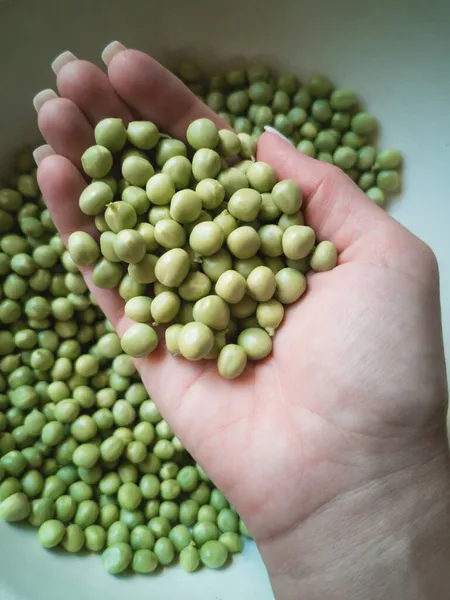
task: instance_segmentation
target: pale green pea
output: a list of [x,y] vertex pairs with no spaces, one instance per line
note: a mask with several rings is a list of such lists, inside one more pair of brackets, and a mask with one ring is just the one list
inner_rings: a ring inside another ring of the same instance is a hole
[[48,549],[52,548],[56,546],[61,542],[64,537],[66,529],[61,521],[51,519],[46,521],[39,527],[38,536],[39,542],[43,547]]
[[386,199],[384,192],[379,188],[377,187],[372,187],[367,190],[366,194],[373,202],[379,206],[384,206]]
[[71,496],[67,495],[63,495],[55,500],[56,518],[64,523],[68,523],[74,518],[77,508],[77,504],[75,500]]
[[296,301],[306,290],[306,280],[303,274],[294,269],[288,267],[279,271],[275,276],[277,284],[277,289],[274,297],[283,304],[290,304]]
[[132,562],[133,554],[131,547],[125,543],[121,542],[110,545],[102,554],[102,560],[104,568],[111,574],[118,574],[126,570],[131,563]]
[[64,536],[62,540],[62,545],[67,551],[72,553],[76,553],[80,552],[84,545],[85,541],[85,535],[82,529],[78,525],[74,524],[70,524],[67,528],[65,532]]
[[91,525],[86,528],[84,532],[85,538],[85,543],[87,550],[94,552],[98,552],[102,551],[105,545],[106,541],[106,531],[102,526],[98,525]]
[[28,498],[34,498],[38,496],[41,492],[44,486],[44,479],[41,473],[34,469],[29,471],[22,477],[21,482],[22,488],[24,492]]
[[216,524],[211,522],[197,522],[192,528],[192,535],[193,539],[198,547],[202,546],[207,542],[213,540],[218,540],[220,532]]
[[95,523],[99,515],[99,507],[97,503],[91,500],[83,500],[79,505],[75,517],[75,523],[83,529]]
[[222,533],[219,538],[219,542],[220,542],[227,548],[228,552],[233,554],[242,552],[243,546],[242,540],[239,534],[235,532],[229,531],[231,532]]
[[185,571],[190,572],[194,572],[198,568],[200,561],[200,557],[199,552],[194,545],[190,545],[185,548],[181,550],[179,560],[180,560],[180,564]]
[[87,500],[91,500],[93,496],[93,491],[91,486],[86,483],[82,481],[77,481],[70,485],[68,490],[71,497],[79,504]]
[[378,173],[376,182],[378,188],[384,192],[391,193],[397,190],[399,186],[400,180],[399,176],[397,172],[393,170],[383,170]]
[[26,495],[20,492],[16,492],[3,499],[0,505],[0,518],[10,522],[15,522],[24,520],[30,515],[31,507],[30,503]]
[[166,566],[170,564],[174,560],[175,556],[175,549],[173,544],[169,538],[165,537],[161,537],[156,540],[153,551],[161,565]]
[[331,242],[327,241],[323,241],[318,244],[313,253],[310,260],[311,268],[316,271],[327,271],[333,269],[336,265],[338,256],[336,246]]

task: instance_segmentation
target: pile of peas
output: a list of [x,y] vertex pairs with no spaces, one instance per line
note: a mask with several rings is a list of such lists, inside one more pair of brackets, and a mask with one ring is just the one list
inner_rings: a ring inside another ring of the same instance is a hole
[[93,217],[100,235],[98,240],[85,232],[74,232],[68,240],[68,250],[74,263],[81,267],[93,267],[93,283],[101,288],[117,288],[125,302],[125,314],[134,322],[122,337],[121,346],[125,353],[136,358],[145,357],[158,346],[158,336],[152,325],[166,324],[165,343],[169,353],[191,360],[217,359],[218,372],[226,379],[235,379],[244,372],[248,360],[256,361],[266,358],[272,352],[272,336],[284,318],[285,306],[295,303],[306,291],[306,273],[311,269],[324,272],[337,266],[336,247],[329,241],[318,242],[312,228],[304,224],[301,189],[291,180],[277,181],[276,173],[269,164],[255,160],[256,142],[249,134],[218,128],[211,120],[204,118],[193,121],[187,129],[187,143],[161,135],[155,124],[147,121],[133,121],[126,127],[121,119],[111,118],[100,121],[95,128],[96,145],[87,149],[82,157],[83,170],[93,180],[81,194],[79,204],[81,211]]
[[[238,514],[183,447],[148,396],[129,354],[136,355],[136,335],[120,340],[87,289],[77,266],[96,264],[94,278],[98,287],[118,287],[129,317],[147,328],[147,322],[170,323],[165,336],[168,350],[191,359],[219,356],[219,372],[230,379],[240,374],[247,357],[255,361],[271,350],[271,337],[283,318],[284,306],[303,294],[304,276],[309,269],[327,270],[336,264],[336,249],[328,242],[316,243],[314,232],[304,225],[300,191],[290,181],[277,183],[270,166],[254,161],[255,143],[265,125],[273,125],[303,152],[342,167],[379,206],[385,204],[385,195],[398,189],[401,155],[395,150],[377,152],[370,140],[376,128],[376,119],[359,110],[356,95],[346,90],[334,90],[326,77],[313,77],[303,88],[292,74],[274,78],[265,65],[257,64],[203,80],[196,64],[186,60],[177,71],[190,88],[234,127],[236,133],[218,130],[209,122],[200,119],[188,129],[188,145],[161,135],[153,123],[133,122],[125,129],[121,121],[109,118],[96,127],[96,145],[83,155],[83,165],[93,184],[80,200],[81,209],[93,216],[100,234],[98,241],[76,233],[66,250],[52,222],[39,189],[31,150],[26,148],[16,156],[14,177],[8,182],[0,181],[0,518],[10,522],[26,522],[38,529],[38,538],[43,548],[62,548],[71,553],[86,551],[102,554],[103,565],[112,575],[124,572],[149,573],[178,561],[186,571],[222,567],[230,555],[241,552],[248,531]],[[189,260],[187,275],[180,281],[179,251],[158,270],[155,264],[171,250],[185,250]],[[212,346],[200,338],[197,323],[214,332]],[[229,239],[230,234],[241,229],[247,235]],[[230,167],[227,160],[238,155],[242,160]],[[145,338],[146,351],[158,338]],[[273,276],[276,296],[265,300],[273,288]],[[282,271],[289,272],[285,282],[279,278]],[[184,341],[179,335],[189,325]]]

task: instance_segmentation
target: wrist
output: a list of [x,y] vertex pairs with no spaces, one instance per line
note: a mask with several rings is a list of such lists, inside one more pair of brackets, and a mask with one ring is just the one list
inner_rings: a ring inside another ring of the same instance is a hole
[[258,545],[267,568],[277,600],[333,598],[333,600],[383,600],[387,598],[415,600],[448,600],[450,593],[450,463],[447,449],[425,464],[396,473],[337,498],[290,532],[276,538],[260,541]]

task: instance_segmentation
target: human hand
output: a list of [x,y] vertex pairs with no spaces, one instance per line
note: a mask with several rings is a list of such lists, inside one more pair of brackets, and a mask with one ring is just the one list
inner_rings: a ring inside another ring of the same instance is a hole
[[[289,310],[275,337],[273,354],[262,363],[252,364],[241,378],[232,382],[220,379],[212,362],[193,363],[168,355],[162,346],[150,356],[136,361],[143,381],[162,414],[190,452],[237,509],[261,547],[299,527],[337,499],[399,472],[421,468],[447,452],[445,429],[446,380],[440,315],[438,273],[434,256],[426,246],[376,206],[340,170],[304,156],[276,135],[265,133],[259,140],[257,158],[273,165],[280,178],[293,178],[303,190],[305,217],[320,239],[331,239],[339,250],[339,265],[332,272],[309,275],[307,295]],[[40,131],[55,153],[39,160],[38,181],[56,225],[65,242],[74,230],[94,231],[93,222],[79,211],[78,198],[86,183],[79,169],[81,153],[94,142],[93,127],[102,117],[120,117],[127,121],[137,118],[153,120],[164,132],[183,138],[189,121],[206,115],[222,127],[227,126],[172,75],[144,53],[126,50],[107,56],[108,76],[89,62],[73,60],[60,68],[56,81],[61,98],[50,98],[40,107],[38,116]],[[101,308],[122,336],[130,322],[123,314],[123,302],[115,291],[96,289],[92,284],[90,269],[82,271]]]

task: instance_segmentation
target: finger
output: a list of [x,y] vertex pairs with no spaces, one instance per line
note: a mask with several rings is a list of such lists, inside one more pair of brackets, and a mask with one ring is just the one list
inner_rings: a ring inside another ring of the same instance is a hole
[[79,198],[86,185],[85,181],[81,173],[71,162],[68,158],[60,155],[51,155],[39,159],[42,150],[39,148],[34,152],[38,163],[38,183],[51,215],[57,229],[65,244],[73,231],[85,231],[97,238],[98,234],[93,219],[82,212],[79,207]]
[[86,149],[94,143],[94,135],[93,130],[86,118],[77,106],[69,99],[56,97],[48,100],[39,106],[38,115],[38,125],[42,135],[46,141],[53,149],[58,154],[66,158],[79,168],[81,168],[81,156]]
[[122,118],[127,123],[133,118],[130,110],[122,100],[112,86],[107,75],[99,68],[90,62],[77,59],[73,54],[70,53],[71,59],[62,63],[56,59],[54,63],[57,77],[57,87],[61,96],[70,100],[80,109],[93,127],[101,120],[108,117]]
[[161,130],[177,138],[184,138],[189,124],[192,120],[203,117],[209,118],[215,122],[219,128],[230,128],[227,123],[219,117],[181,82],[177,77],[148,55],[136,50],[123,50],[108,58],[108,75],[112,85],[124,102],[143,118],[155,122]]

